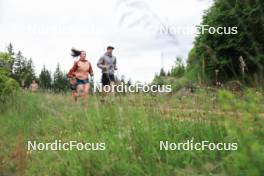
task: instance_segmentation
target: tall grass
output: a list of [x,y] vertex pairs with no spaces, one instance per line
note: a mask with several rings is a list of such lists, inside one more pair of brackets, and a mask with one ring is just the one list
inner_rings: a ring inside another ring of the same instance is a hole
[[[264,135],[263,98],[262,94],[249,91],[242,98],[225,91],[215,93],[216,99],[211,98],[211,94],[205,91],[201,91],[196,94],[181,97],[174,95],[155,96],[147,95],[130,95],[114,97],[114,101],[110,101],[103,103],[99,102],[99,97],[95,96],[90,97],[88,108],[83,108],[81,102],[73,103],[69,96],[50,94],[33,94],[25,93],[17,97],[16,101],[5,107],[0,116],[0,147],[0,175],[61,175],[66,176],[81,175],[186,175],[248,175],[261,176],[264,172],[263,166],[264,162],[263,142]],[[57,139],[64,141],[76,140],[83,142],[106,142],[106,151],[26,151],[26,144],[27,140],[36,140],[40,142],[52,142]],[[192,138],[199,142],[203,140],[214,142],[238,142],[239,149],[235,151],[159,151],[159,141],[182,142]]]

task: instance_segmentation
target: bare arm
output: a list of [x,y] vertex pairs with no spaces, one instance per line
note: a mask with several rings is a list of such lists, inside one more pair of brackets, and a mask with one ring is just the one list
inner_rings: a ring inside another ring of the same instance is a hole
[[94,75],[91,63],[89,61],[89,71],[88,71],[91,76],[95,76]]

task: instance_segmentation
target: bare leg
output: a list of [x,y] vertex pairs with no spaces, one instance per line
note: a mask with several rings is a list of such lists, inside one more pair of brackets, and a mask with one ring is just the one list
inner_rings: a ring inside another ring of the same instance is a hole
[[85,108],[88,106],[88,99],[90,87],[90,84],[88,83],[84,84],[83,85],[83,91],[82,98],[84,102],[83,104]]
[[85,108],[86,106],[86,97],[85,88],[85,84],[81,84],[77,86],[77,90],[78,96],[79,96],[81,101],[80,101],[82,106]]
[[75,102],[77,102],[77,97],[78,95],[77,91],[72,91],[72,97]]
[[84,95],[83,96],[84,98],[88,97],[90,88],[90,84],[88,82],[87,84],[84,84],[83,88],[84,86],[84,92],[83,90]]
[[84,89],[83,84],[79,84],[77,87],[77,95],[79,96],[83,96]]

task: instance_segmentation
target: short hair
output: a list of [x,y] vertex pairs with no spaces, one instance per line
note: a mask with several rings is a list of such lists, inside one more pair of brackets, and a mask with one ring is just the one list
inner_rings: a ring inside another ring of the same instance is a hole
[[116,49],[112,46],[108,46],[107,49],[107,50],[112,49],[112,50]]

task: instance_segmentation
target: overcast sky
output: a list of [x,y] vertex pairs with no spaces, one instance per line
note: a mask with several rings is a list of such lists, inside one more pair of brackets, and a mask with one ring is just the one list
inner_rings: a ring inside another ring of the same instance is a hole
[[125,75],[126,79],[130,78],[134,81],[150,82],[156,73],[163,67],[167,70],[171,68],[177,55],[186,59],[188,52],[192,47],[192,43],[195,37],[194,33],[176,33],[173,37],[164,33],[160,33],[160,26],[168,26],[188,28],[192,28],[200,24],[202,16],[204,10],[208,9],[213,2],[209,0],[101,0],[22,0],[0,0],[0,51],[5,50],[9,42],[12,42],[16,51],[21,50],[24,56],[32,58],[38,74],[44,64],[49,70],[54,71],[58,62],[64,71],[68,71],[73,63],[73,59],[70,55],[70,49],[73,47],[87,51],[87,56],[94,68],[97,82],[100,78],[100,70],[96,68],[96,63],[100,56],[104,54],[107,45],[112,45],[116,47],[114,54],[117,58],[118,70],[117,75]]

